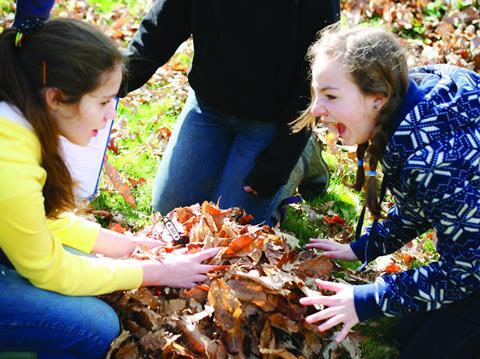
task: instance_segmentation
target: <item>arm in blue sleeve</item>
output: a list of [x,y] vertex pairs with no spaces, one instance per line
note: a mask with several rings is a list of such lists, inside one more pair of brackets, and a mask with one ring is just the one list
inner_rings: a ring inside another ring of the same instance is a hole
[[371,226],[367,227],[365,234],[361,236],[359,240],[351,243],[350,246],[359,260],[363,262],[370,262],[380,256],[392,253],[399,249],[405,244],[412,240],[419,235],[425,232],[430,226],[419,213],[408,209],[402,209],[397,206],[392,206],[388,213],[388,219],[377,222],[375,239],[370,237],[371,230]]
[[[56,0],[46,0],[42,1],[34,0],[16,0],[16,10],[14,22],[12,26],[13,27],[20,30],[28,29],[28,25],[30,21],[34,22],[38,21],[43,22],[47,20],[50,16],[50,12]],[[31,20],[36,19],[33,21]]]
[[428,149],[415,155],[414,162],[426,164],[419,169],[415,168],[411,171],[411,181],[410,186],[415,188],[417,205],[436,231],[438,240],[437,247],[440,258],[437,262],[402,273],[385,277],[386,286],[390,289],[378,302],[389,313],[399,315],[414,311],[438,309],[444,305],[463,299],[480,288],[480,244],[479,240],[480,226],[480,189],[478,177],[478,165],[474,161],[468,160],[473,137],[476,129],[464,129],[467,133],[463,131],[456,131],[452,140],[443,143],[436,156],[431,156],[434,150]]
[[[478,167],[464,158],[468,157],[460,153],[455,159],[457,148],[467,148],[467,144],[459,146],[473,137],[458,132],[455,140],[443,145],[442,150],[448,150],[449,156],[438,156],[442,162],[429,168],[413,169],[410,174],[410,186],[415,189],[417,207],[436,231],[438,240],[437,249],[441,259],[427,265],[396,274],[377,278],[385,283],[381,291],[375,290],[375,296],[378,306],[385,314],[400,316],[413,312],[433,310],[465,298],[480,289],[480,245],[478,234],[480,230],[480,188],[478,184]],[[430,151],[422,155],[433,157]],[[417,163],[422,163],[421,158],[417,158]],[[360,304],[362,311],[366,304]],[[416,157],[422,157],[421,153]],[[449,157],[450,162],[445,159]],[[367,301],[359,302],[372,303]]]

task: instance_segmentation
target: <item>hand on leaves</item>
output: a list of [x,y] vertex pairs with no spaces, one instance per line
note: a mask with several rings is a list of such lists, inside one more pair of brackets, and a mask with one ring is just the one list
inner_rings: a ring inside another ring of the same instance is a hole
[[309,323],[316,323],[322,321],[318,326],[318,330],[323,332],[339,324],[344,324],[342,329],[335,339],[338,343],[344,340],[353,326],[359,322],[355,309],[354,302],[353,287],[352,285],[319,280],[315,281],[319,288],[335,292],[335,294],[330,296],[324,296],[317,292],[317,295],[308,296],[300,299],[301,305],[311,305],[320,304],[329,308],[321,310],[316,313],[309,316],[305,319]]
[[147,249],[150,249],[158,247],[163,247],[167,244],[166,243],[160,240],[156,240],[149,238],[145,236],[140,236],[142,237],[134,237],[131,239],[132,243],[135,247],[139,247]]
[[305,246],[307,248],[316,248],[321,249],[325,251],[324,255],[329,258],[346,260],[353,261],[358,259],[349,244],[345,244],[339,243],[335,241],[326,239],[317,239],[311,238],[310,243]]
[[206,273],[216,267],[215,265],[206,265],[201,262],[215,256],[221,248],[212,248],[191,254],[189,253],[173,253],[165,254],[164,258],[158,261],[149,261],[143,266],[144,274],[143,286],[167,286],[177,288],[191,288],[196,286],[197,282],[202,282],[207,279]]

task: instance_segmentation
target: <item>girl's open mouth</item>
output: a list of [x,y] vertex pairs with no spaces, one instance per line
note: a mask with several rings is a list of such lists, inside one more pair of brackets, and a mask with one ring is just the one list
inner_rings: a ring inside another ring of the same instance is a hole
[[338,136],[341,137],[342,137],[346,130],[346,126],[345,125],[341,123],[337,123],[335,126],[338,132]]
[[96,137],[98,133],[98,130],[93,130],[92,133],[92,137]]

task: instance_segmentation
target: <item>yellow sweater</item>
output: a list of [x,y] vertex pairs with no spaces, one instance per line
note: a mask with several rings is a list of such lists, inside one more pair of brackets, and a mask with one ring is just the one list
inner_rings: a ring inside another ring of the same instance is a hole
[[137,288],[141,283],[143,274],[141,268],[133,266],[126,261],[75,255],[63,249],[62,243],[88,253],[92,250],[100,229],[98,225],[68,213],[57,220],[46,219],[42,190],[47,174],[41,166],[41,154],[39,141],[24,119],[4,102],[0,102],[0,247],[18,272],[35,286],[67,295],[97,295],[111,292],[116,290]]

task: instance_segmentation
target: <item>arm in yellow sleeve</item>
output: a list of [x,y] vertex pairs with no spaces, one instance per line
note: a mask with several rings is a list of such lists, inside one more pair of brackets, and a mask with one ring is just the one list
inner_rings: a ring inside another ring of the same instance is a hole
[[[0,247],[12,263],[19,274],[26,278],[35,286],[68,295],[97,295],[111,292],[116,290],[137,288],[142,283],[143,271],[141,267],[128,260],[115,260],[107,258],[93,258],[75,255],[63,250],[62,242],[54,232],[59,229],[65,243],[80,243],[77,247],[89,251],[94,243],[94,230],[80,226],[81,232],[70,232],[78,226],[75,221],[65,229],[58,223],[52,232],[47,224],[42,189],[45,179],[45,171],[39,164],[39,144],[33,133],[19,125],[0,119]],[[68,239],[67,233],[74,233],[72,239]]]
[[100,225],[77,216],[72,213],[65,213],[56,219],[47,219],[47,225],[50,230],[63,244],[79,250],[86,253],[90,253],[100,232]]

